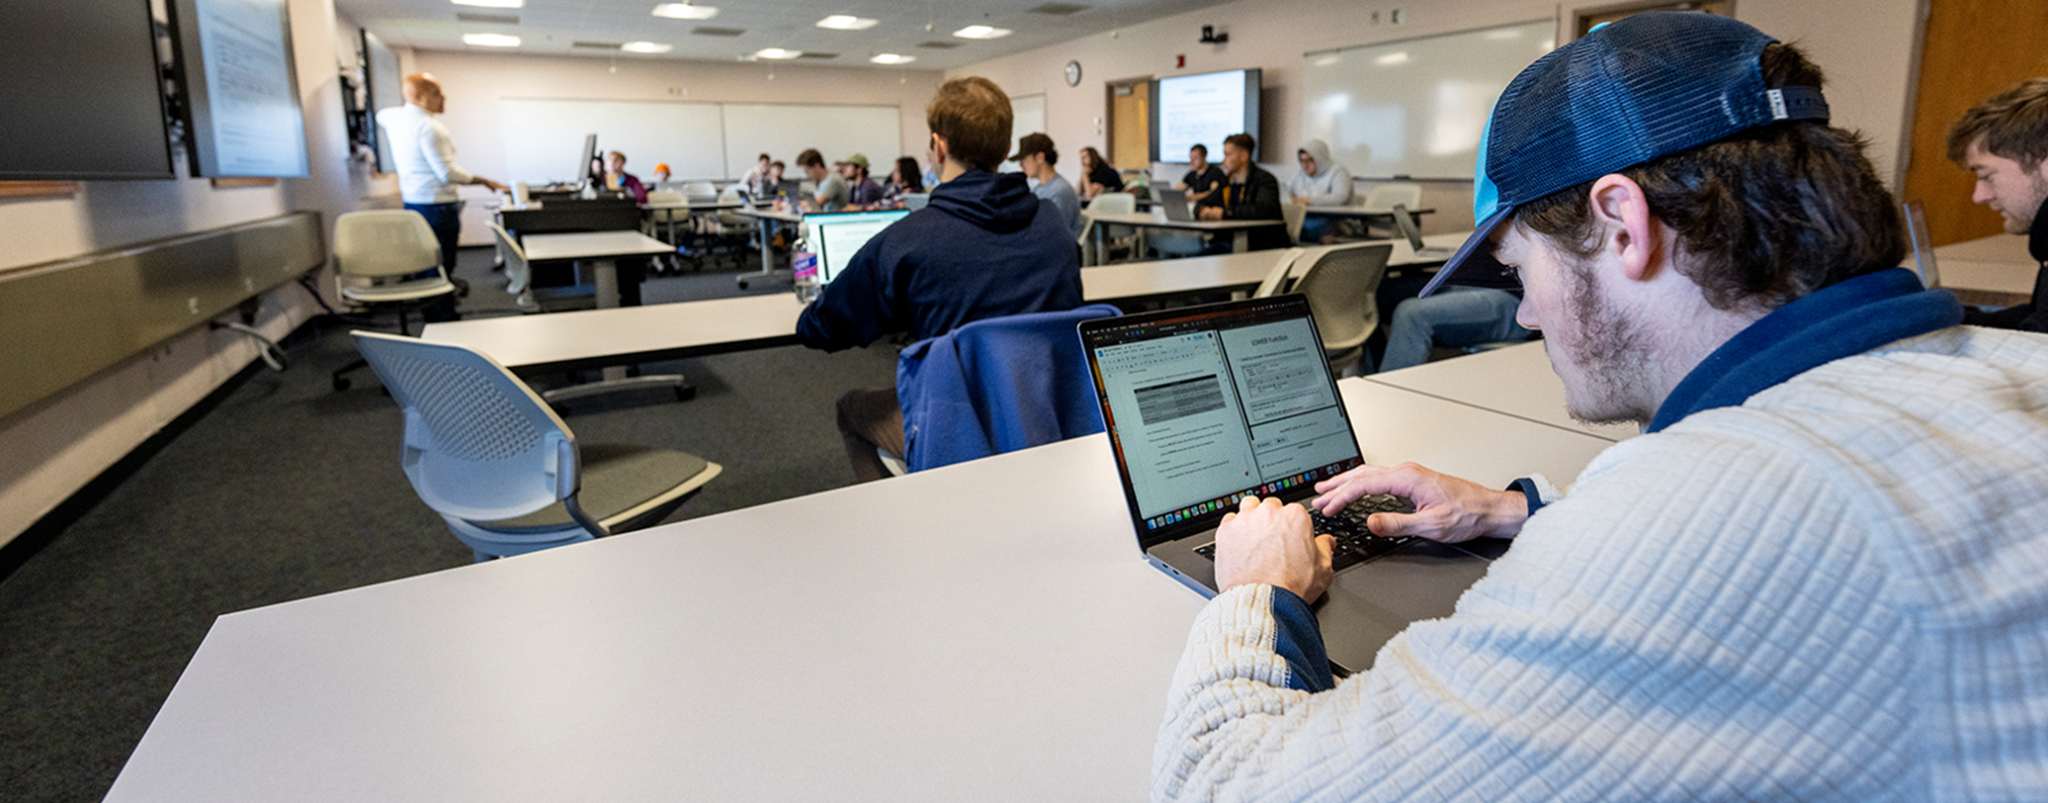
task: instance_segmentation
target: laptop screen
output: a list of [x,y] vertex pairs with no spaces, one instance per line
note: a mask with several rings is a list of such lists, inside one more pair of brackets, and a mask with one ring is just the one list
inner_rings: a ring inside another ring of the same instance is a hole
[[1903,209],[1916,266],[1924,287],[1931,288],[1939,286],[1939,273],[1927,226],[1924,209],[1921,201],[1916,200],[1903,203]]
[[1423,250],[1426,246],[1421,234],[1413,218],[1402,204],[1395,204],[1393,208],[1392,217],[1396,226],[1402,234],[1409,242],[1414,250],[1419,251]]
[[831,282],[852,260],[855,255],[867,241],[890,225],[908,214],[907,210],[809,214],[804,219],[812,228],[809,236],[812,250],[817,254],[819,262],[819,283],[824,284]]
[[1363,463],[1304,296],[1288,295],[1086,322],[1080,327],[1135,528],[1144,548],[1211,528],[1248,493],[1296,501],[1313,495],[1313,483]]

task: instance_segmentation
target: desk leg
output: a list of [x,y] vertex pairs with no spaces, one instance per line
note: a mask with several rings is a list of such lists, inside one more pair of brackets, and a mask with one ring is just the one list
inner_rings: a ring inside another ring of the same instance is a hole
[[1233,252],[1238,253],[1244,253],[1248,251],[1248,229],[1239,228],[1235,232],[1233,238]]
[[[686,400],[694,396],[694,387],[690,386],[682,375],[646,375],[629,378],[626,366],[610,366],[602,369],[601,381],[550,390],[542,394],[543,399],[552,404],[588,397],[646,388],[664,388],[674,390],[679,400]],[[599,259],[592,262],[598,309],[607,309],[620,307],[620,295],[615,259]]]
[[743,273],[738,276],[737,283],[742,290],[748,288],[750,281],[764,281],[772,278],[778,273],[772,265],[772,253],[771,240],[768,230],[767,219],[759,217],[756,221],[756,232],[759,240],[762,268],[758,273]]
[[1098,221],[1094,226],[1094,240],[1095,248],[1093,264],[1100,265],[1107,261],[1109,251],[1107,241],[1106,226]]

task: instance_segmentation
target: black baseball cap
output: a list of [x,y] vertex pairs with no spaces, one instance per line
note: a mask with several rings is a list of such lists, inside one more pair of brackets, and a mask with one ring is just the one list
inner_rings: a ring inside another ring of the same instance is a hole
[[1511,82],[1497,101],[1481,140],[1475,173],[1474,232],[1419,294],[1427,297],[1458,272],[1460,285],[1513,286],[1513,280],[1491,255],[1490,236],[1519,205],[1653,159],[1710,143],[1749,129],[1788,120],[1829,120],[1828,104],[1818,87],[1766,88],[1759,59],[1765,47],[1777,40],[1738,20],[1699,12],[1648,12],[1616,21],[1539,58]]

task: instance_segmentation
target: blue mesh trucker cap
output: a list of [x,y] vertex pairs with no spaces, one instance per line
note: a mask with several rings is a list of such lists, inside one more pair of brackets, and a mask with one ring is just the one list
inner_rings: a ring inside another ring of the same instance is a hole
[[1519,205],[1653,159],[1719,140],[1748,129],[1788,120],[1828,121],[1828,106],[1819,88],[1766,89],[1759,61],[1763,49],[1777,40],[1738,20],[1696,12],[1650,12],[1614,22],[1539,58],[1511,82],[1497,101],[1481,140],[1475,174],[1474,232],[1419,294],[1427,297],[1463,267],[1459,284],[1514,286],[1515,282],[1492,258],[1489,237]]

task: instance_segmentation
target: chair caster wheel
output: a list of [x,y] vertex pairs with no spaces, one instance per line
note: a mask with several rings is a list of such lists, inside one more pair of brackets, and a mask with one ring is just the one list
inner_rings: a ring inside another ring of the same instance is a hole
[[697,390],[694,386],[688,385],[676,387],[675,392],[678,402],[686,402],[692,400],[696,396]]
[[339,392],[347,390],[351,387],[351,380],[341,377],[336,377],[332,379],[332,387],[334,391]]

